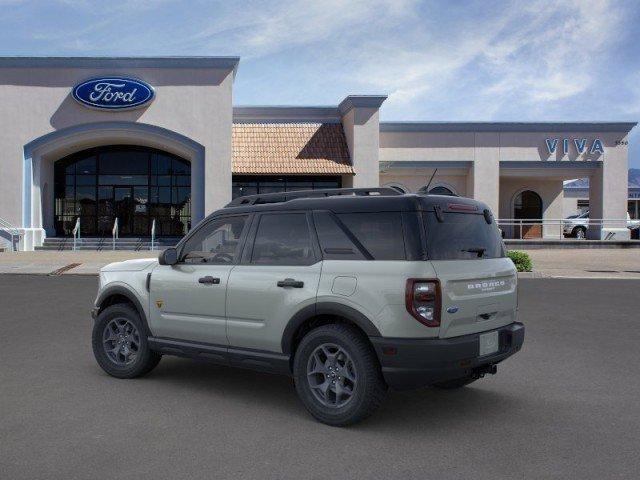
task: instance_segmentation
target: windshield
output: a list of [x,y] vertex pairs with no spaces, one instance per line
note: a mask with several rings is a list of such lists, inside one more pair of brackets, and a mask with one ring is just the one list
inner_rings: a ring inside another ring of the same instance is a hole
[[442,213],[442,223],[437,218],[435,212],[426,212],[424,214],[428,254],[430,260],[457,260],[487,258],[500,258],[505,256],[505,249],[501,238],[500,231],[493,220],[488,225],[483,214],[461,213]]

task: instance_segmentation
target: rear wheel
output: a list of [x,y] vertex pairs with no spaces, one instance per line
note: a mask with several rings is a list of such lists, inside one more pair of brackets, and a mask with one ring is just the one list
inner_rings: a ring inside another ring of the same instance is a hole
[[576,227],[574,230],[574,237],[578,239],[585,239],[586,237],[586,229],[583,227]]
[[461,388],[475,381],[479,378],[471,376],[466,376],[468,377],[463,377],[458,379],[448,380],[450,381],[439,382],[433,385],[434,388],[449,390]]
[[102,369],[108,374],[118,378],[133,378],[144,375],[150,371],[157,365],[161,358],[160,354],[150,350],[145,332],[144,326],[136,310],[128,304],[115,304],[104,309],[95,321],[92,336],[92,345],[95,358]]
[[375,353],[364,335],[353,326],[335,324],[318,327],[307,334],[302,340],[296,352],[294,363],[294,378],[297,393],[308,411],[320,422],[334,426],[344,426],[356,423],[370,416],[382,403],[387,387],[383,379]]

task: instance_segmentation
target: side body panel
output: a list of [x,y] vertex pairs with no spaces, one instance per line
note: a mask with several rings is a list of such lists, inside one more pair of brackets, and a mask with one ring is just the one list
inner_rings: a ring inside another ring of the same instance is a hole
[[[155,336],[208,343],[219,345],[227,345],[225,300],[228,277],[234,265],[178,264],[173,266],[160,265],[153,270],[150,283],[149,324]],[[200,283],[199,279],[208,276],[218,279],[218,283]]]
[[[288,322],[297,312],[310,305],[315,304],[322,266],[322,261],[309,266],[241,265],[236,266],[230,274],[227,297],[227,333],[230,346],[280,352],[283,332]],[[289,278],[303,283],[302,288],[286,287],[278,287],[278,282]]]
[[359,311],[371,320],[384,337],[417,338],[438,337],[438,328],[430,328],[420,323],[407,312],[405,304],[406,279],[411,278],[435,278],[435,273],[430,262],[419,261],[324,260],[318,293],[318,302],[331,302],[344,304]]
[[[141,314],[146,318],[148,324],[149,314],[149,297],[146,288],[146,282],[147,274],[153,270],[152,266],[140,271],[101,271],[99,278],[100,282],[97,297],[94,303],[97,306],[109,296],[109,291],[113,292],[121,289],[127,292],[137,300],[137,304],[142,310]],[[149,326],[152,334],[155,333],[149,324]]]

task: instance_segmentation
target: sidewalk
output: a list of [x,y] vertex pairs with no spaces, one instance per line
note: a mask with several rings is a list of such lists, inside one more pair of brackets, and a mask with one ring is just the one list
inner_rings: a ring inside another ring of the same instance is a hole
[[39,251],[30,252],[6,252],[0,253],[0,274],[7,273],[38,274],[49,274],[72,264],[81,264],[68,270],[63,274],[81,274],[96,275],[100,268],[110,263],[129,259],[158,257],[158,251]]
[[[613,278],[640,279],[640,249],[570,249],[566,250],[552,249],[523,250],[531,256],[534,266],[533,273],[522,274],[523,277],[546,278]],[[45,274],[54,274],[58,269],[69,268],[60,274],[76,274],[95,275],[105,264],[128,259],[157,257],[158,251],[103,251],[99,252],[91,251],[37,251],[33,252],[0,252],[0,273]]]
[[534,249],[530,250],[520,249],[531,256],[534,268],[531,276],[538,278],[607,278],[640,279],[640,249]]

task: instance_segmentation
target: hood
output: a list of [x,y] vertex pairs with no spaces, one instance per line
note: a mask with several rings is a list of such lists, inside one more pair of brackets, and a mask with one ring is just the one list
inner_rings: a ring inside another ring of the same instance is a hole
[[112,263],[109,264],[100,269],[102,271],[140,271],[145,269],[150,266],[158,263],[158,258],[147,258],[145,259],[135,259]]

